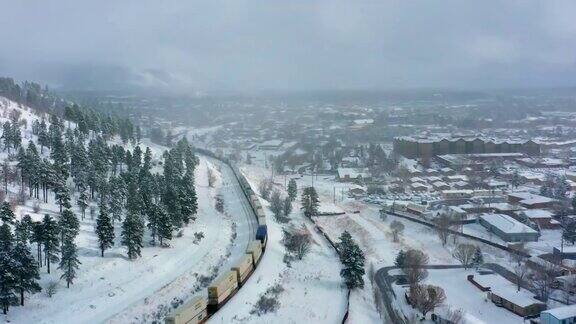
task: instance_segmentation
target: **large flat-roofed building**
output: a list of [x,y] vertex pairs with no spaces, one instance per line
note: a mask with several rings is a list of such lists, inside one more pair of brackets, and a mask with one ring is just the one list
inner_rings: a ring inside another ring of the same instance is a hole
[[458,154],[474,154],[497,153],[524,153],[528,155],[540,155],[540,144],[530,140],[505,140],[475,137],[468,138],[460,137],[447,138],[430,136],[422,138],[414,137],[396,137],[394,140],[394,151],[399,154],[408,158],[430,157],[435,155]]
[[538,241],[539,235],[537,231],[507,215],[501,214],[484,214],[479,217],[479,223],[489,231],[495,234],[503,240],[507,242],[523,242]]

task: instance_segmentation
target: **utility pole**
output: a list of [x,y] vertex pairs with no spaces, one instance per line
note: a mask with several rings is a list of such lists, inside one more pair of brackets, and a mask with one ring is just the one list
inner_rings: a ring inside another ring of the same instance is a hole
[[335,185],[333,188],[333,203],[335,204],[336,203],[335,192]]

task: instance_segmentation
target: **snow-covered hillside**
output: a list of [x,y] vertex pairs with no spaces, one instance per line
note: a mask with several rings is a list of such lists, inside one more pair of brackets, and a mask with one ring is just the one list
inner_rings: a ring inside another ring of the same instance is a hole
[[[80,265],[73,285],[68,288],[60,279],[61,273],[53,263],[51,274],[47,274],[45,267],[40,269],[41,277],[40,284],[44,291],[27,297],[25,307],[10,307],[10,312],[3,319],[8,322],[19,323],[98,323],[102,322],[121,323],[137,322],[144,323],[160,319],[181,301],[189,298],[194,294],[204,294],[204,288],[214,276],[228,268],[238,255],[243,255],[248,241],[252,236],[255,229],[251,222],[252,215],[238,212],[244,198],[238,190],[239,186],[229,167],[219,162],[201,157],[195,171],[195,184],[198,201],[197,220],[185,227],[170,241],[170,247],[150,246],[150,234],[146,231],[141,257],[130,261],[126,256],[126,248],[121,245],[121,221],[114,224],[115,237],[114,244],[101,258],[95,229],[96,223],[95,217],[98,213],[97,201],[90,202],[94,213],[87,211],[84,219],[80,221],[80,232],[75,241],[77,246]],[[0,122],[6,122],[15,111],[20,117],[23,148],[31,141],[38,142],[37,136],[32,134],[32,121],[42,119],[30,109],[0,97]],[[16,219],[21,220],[24,215],[30,215],[33,221],[40,221],[45,214],[51,215],[57,220],[59,216],[59,208],[51,194],[47,204],[35,198],[28,198],[24,205],[16,205],[15,210]],[[141,146],[151,148],[156,167],[155,171],[159,171],[158,164],[166,147],[155,145],[144,139]],[[227,212],[221,214],[214,208],[215,196],[220,194],[225,195]],[[21,185],[16,181],[9,184],[7,199],[17,198]],[[74,187],[70,186],[72,193],[72,210],[79,218],[82,213],[76,203],[78,193],[74,193]],[[48,297],[46,288],[55,282],[57,286],[54,296]],[[208,185],[208,168],[216,179],[212,186]],[[0,152],[0,162],[7,160],[9,152]],[[120,139],[112,138],[110,144],[121,144]],[[49,149],[44,148],[43,157],[49,158]],[[126,145],[129,150],[134,145]],[[16,161],[11,161],[11,165],[16,165]]]

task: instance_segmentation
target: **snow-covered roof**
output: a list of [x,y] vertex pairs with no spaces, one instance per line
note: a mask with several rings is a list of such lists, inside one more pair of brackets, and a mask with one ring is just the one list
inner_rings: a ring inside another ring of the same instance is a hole
[[338,174],[339,178],[343,178],[347,176],[351,178],[357,178],[360,176],[365,178],[370,176],[369,175],[364,169],[346,168],[338,168]]
[[524,210],[523,212],[527,217],[531,219],[542,218],[552,218],[553,214],[551,211],[542,209],[527,209],[529,210]]
[[517,221],[511,217],[507,215],[501,214],[481,214],[480,218],[491,225],[497,228],[503,232],[508,234],[525,233],[537,233],[537,231],[528,226]]
[[547,313],[551,315],[555,318],[559,320],[569,319],[572,318],[576,317],[576,305],[569,305],[567,306],[559,307],[551,309],[545,310],[541,313]]
[[520,203],[526,205],[530,205],[543,203],[547,203],[555,201],[554,199],[542,196],[533,196],[533,197],[526,199],[521,200]]

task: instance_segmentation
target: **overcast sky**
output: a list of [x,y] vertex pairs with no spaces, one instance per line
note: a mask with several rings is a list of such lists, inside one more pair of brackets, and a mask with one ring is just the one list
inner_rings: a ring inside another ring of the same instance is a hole
[[3,2],[0,11],[0,74],[46,82],[58,86],[81,89],[126,87],[189,90],[232,90],[236,91],[330,89],[378,89],[423,87],[478,88],[545,86],[576,86],[576,1],[533,0],[372,0],[209,0],[205,1],[185,0],[160,1],[154,0],[105,0],[93,1],[71,0],[20,0]]

